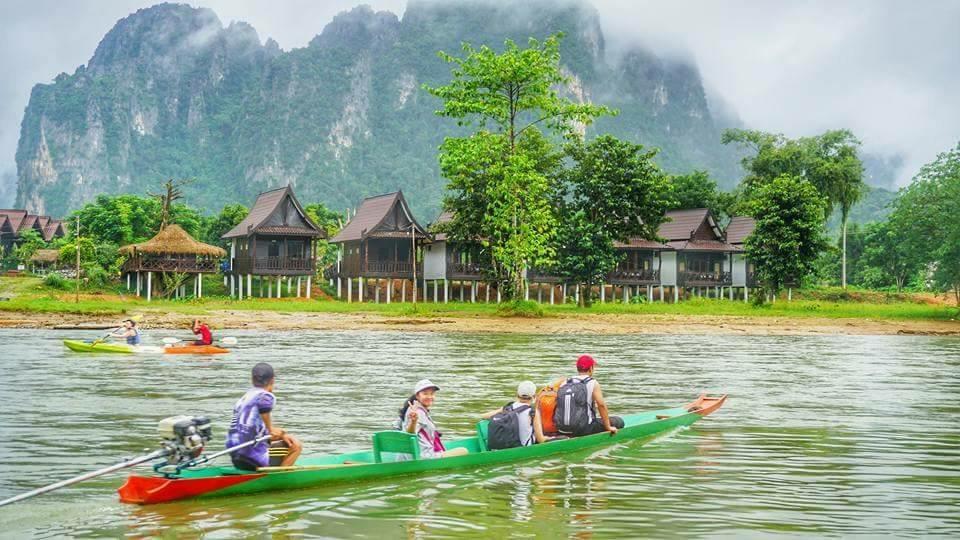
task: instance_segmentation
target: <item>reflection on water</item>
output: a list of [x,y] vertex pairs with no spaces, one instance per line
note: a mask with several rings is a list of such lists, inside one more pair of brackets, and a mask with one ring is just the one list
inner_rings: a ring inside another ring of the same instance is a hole
[[590,352],[601,361],[598,377],[615,413],[683,404],[702,390],[730,392],[731,398],[720,412],[697,425],[648,441],[637,441],[553,459],[292,492],[178,502],[144,507],[122,505],[115,499],[120,477],[98,479],[0,511],[0,536],[259,536],[263,534],[351,537],[523,536],[636,537],[687,535],[960,535],[960,399],[960,339],[908,337],[560,336],[503,336],[373,332],[239,333],[240,345],[228,357],[87,356],[66,351],[59,340],[79,333],[0,330],[5,383],[0,390],[5,415],[0,427],[0,498],[153,449],[156,422],[162,417],[184,413],[210,415],[218,439],[223,436],[232,404],[244,392],[252,363],[267,359],[278,369],[276,421],[302,438],[309,452],[334,452],[368,445],[370,433],[387,427],[416,379],[427,376],[441,386],[434,416],[448,437],[471,435],[478,414],[509,400],[519,380],[547,381],[567,373],[577,353]]

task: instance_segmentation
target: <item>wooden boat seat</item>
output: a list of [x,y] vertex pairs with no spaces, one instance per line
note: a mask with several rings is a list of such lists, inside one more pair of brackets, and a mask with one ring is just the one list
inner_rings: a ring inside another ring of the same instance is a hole
[[373,454],[375,463],[382,463],[382,453],[386,452],[406,454],[411,456],[413,460],[418,460],[420,456],[419,446],[416,435],[410,434],[403,431],[392,430],[390,431],[381,431],[373,434]]

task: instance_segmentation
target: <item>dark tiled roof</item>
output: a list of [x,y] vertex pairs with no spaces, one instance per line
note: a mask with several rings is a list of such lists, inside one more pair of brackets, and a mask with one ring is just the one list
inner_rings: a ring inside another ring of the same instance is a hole
[[38,215],[27,214],[22,220],[17,230],[19,232],[28,229],[34,228],[37,221]]
[[[432,231],[434,230],[434,226],[441,224],[448,223],[453,220],[453,213],[449,211],[443,211],[437,218],[428,228]],[[440,232],[438,233],[434,233],[434,240],[439,241],[445,241],[447,238],[447,233]]]
[[755,228],[756,224],[755,220],[751,217],[745,216],[736,216],[732,218],[726,230],[727,241],[732,244],[743,244],[746,238],[752,233]]
[[51,219],[45,226],[43,229],[43,237],[45,241],[49,241],[56,237],[61,237],[65,234],[62,221]]
[[416,228],[418,236],[428,236],[427,232],[417,223],[404,198],[402,192],[396,192],[367,198],[363,200],[355,215],[331,241],[333,243],[361,240],[369,236],[384,237],[393,232],[403,232],[398,236],[409,236],[409,232],[386,228],[378,230],[388,218],[397,204]]
[[[248,236],[256,233],[277,234],[295,234],[307,236],[323,236],[324,234],[306,215],[299,202],[294,195],[290,186],[265,192],[259,195],[247,216],[236,226],[221,237],[225,239]],[[277,228],[277,225],[264,225],[281,206],[288,196],[308,227],[300,227],[284,226],[280,228],[291,229],[296,229],[297,233],[289,232],[280,233],[274,232],[266,232],[266,228]]]
[[6,215],[14,232],[18,231],[21,223],[28,214],[27,210],[7,209],[0,209],[0,214]]
[[658,232],[658,236],[668,241],[685,240],[689,239],[693,234],[707,218],[709,211],[705,207],[700,209],[680,210],[670,211],[666,213],[667,221],[660,225]]

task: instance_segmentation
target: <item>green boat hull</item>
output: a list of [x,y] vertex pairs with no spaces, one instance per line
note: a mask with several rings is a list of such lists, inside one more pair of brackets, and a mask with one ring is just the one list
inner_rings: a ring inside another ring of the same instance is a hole
[[467,448],[467,455],[435,459],[421,459],[378,463],[373,451],[363,450],[334,455],[324,455],[301,458],[293,469],[254,473],[225,466],[183,471],[169,478],[131,475],[119,491],[122,502],[149,504],[187,498],[247,494],[308,488],[357,481],[464,468],[470,468],[543,458],[647,438],[692,424],[721,406],[725,397],[713,398],[709,407],[697,406],[705,396],[699,400],[687,406],[624,416],[625,427],[614,436],[604,433],[497,451],[486,450],[481,436],[466,438],[449,443],[446,449]]
[[64,345],[71,350],[76,352],[99,353],[134,354],[135,350],[131,345],[102,342],[96,343],[78,340],[63,340]]

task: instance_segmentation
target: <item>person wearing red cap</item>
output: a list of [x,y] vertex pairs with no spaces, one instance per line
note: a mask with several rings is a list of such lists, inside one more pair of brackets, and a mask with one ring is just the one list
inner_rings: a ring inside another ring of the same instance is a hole
[[560,388],[554,416],[556,424],[562,433],[574,436],[581,436],[604,432],[615,435],[619,429],[625,426],[622,418],[610,415],[599,382],[592,377],[597,363],[590,355],[582,355],[577,359],[576,366],[578,376],[567,379]]

